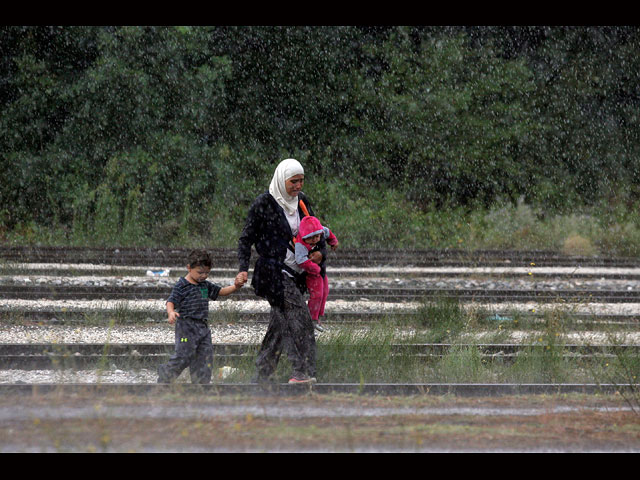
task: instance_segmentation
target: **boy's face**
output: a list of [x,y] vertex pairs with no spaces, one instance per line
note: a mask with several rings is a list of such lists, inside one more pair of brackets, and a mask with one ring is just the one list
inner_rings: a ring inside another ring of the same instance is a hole
[[318,234],[311,237],[305,238],[304,237],[303,241],[308,244],[314,246],[320,241],[321,235],[322,234]]
[[187,266],[188,274],[187,273],[188,280],[192,280],[193,282],[198,283],[203,282],[207,278],[209,274],[211,269],[209,267],[201,266],[197,266],[192,268],[191,266]]

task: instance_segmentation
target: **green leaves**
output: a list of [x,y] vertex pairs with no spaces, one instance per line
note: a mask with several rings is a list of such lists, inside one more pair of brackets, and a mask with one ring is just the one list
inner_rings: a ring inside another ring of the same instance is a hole
[[[558,208],[577,202],[589,204],[624,191],[628,201],[636,201],[640,193],[638,158],[640,143],[638,32],[635,27],[362,27],[340,26],[239,27],[165,26],[85,27],[0,27],[0,167],[4,176],[0,189],[0,204],[13,206],[1,218],[8,228],[22,221],[77,223],[75,205],[82,205],[88,219],[100,198],[123,215],[127,204],[140,203],[139,220],[151,232],[165,222],[159,213],[165,209],[181,212],[179,224],[203,231],[190,212],[201,210],[204,191],[236,215],[266,184],[278,160],[292,156],[302,160],[310,178],[357,182],[364,198],[371,192],[394,189],[413,207],[489,205],[522,198],[541,207]],[[207,174],[195,177],[187,166]],[[182,186],[167,191],[167,182]]]

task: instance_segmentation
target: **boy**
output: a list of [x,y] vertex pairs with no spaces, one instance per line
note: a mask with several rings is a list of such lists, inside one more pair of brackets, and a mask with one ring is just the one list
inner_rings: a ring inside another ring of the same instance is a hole
[[309,255],[314,249],[323,237],[335,252],[339,243],[336,237],[327,227],[323,227],[318,219],[313,216],[306,216],[301,219],[298,236],[296,237],[294,250],[296,263],[302,269],[307,272],[306,279],[306,285],[310,295],[308,305],[315,329],[322,332],[324,329],[321,324],[320,317],[324,316],[324,308],[327,300],[329,289],[327,276],[323,264],[319,265],[309,259]]
[[211,331],[208,326],[208,300],[215,300],[219,296],[228,296],[243,286],[242,282],[236,278],[234,285],[221,287],[206,280],[212,265],[211,257],[206,251],[194,250],[189,255],[187,268],[188,272],[186,276],[179,279],[166,302],[166,307],[169,323],[175,326],[175,352],[167,363],[158,366],[158,383],[169,383],[179,376],[187,366],[190,370],[191,383],[209,384],[211,380],[213,359],[213,350],[211,336]]

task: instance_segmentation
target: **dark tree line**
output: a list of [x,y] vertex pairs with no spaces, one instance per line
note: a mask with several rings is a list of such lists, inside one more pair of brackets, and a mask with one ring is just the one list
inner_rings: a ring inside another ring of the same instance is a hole
[[343,185],[349,194],[367,196],[369,188],[402,190],[408,204],[420,209],[458,205],[489,205],[499,200],[524,200],[551,209],[571,208],[610,197],[633,204],[638,198],[640,83],[640,37],[637,27],[368,27],[364,26],[298,27],[33,27],[5,26],[0,28],[0,163],[0,225],[8,230],[27,222],[106,232],[114,228],[137,228],[161,238],[168,214],[179,219],[180,228],[203,229],[202,211],[212,202],[241,210],[265,186],[275,164],[287,155],[301,159],[311,175],[330,184]]

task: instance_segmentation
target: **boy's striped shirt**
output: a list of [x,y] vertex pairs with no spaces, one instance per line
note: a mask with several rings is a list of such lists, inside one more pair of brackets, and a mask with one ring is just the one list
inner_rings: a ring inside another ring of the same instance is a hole
[[208,304],[209,300],[216,300],[221,287],[208,281],[201,282],[197,284],[192,284],[182,276],[175,285],[167,301],[173,303],[181,318],[189,318],[198,320],[207,321],[209,310]]

